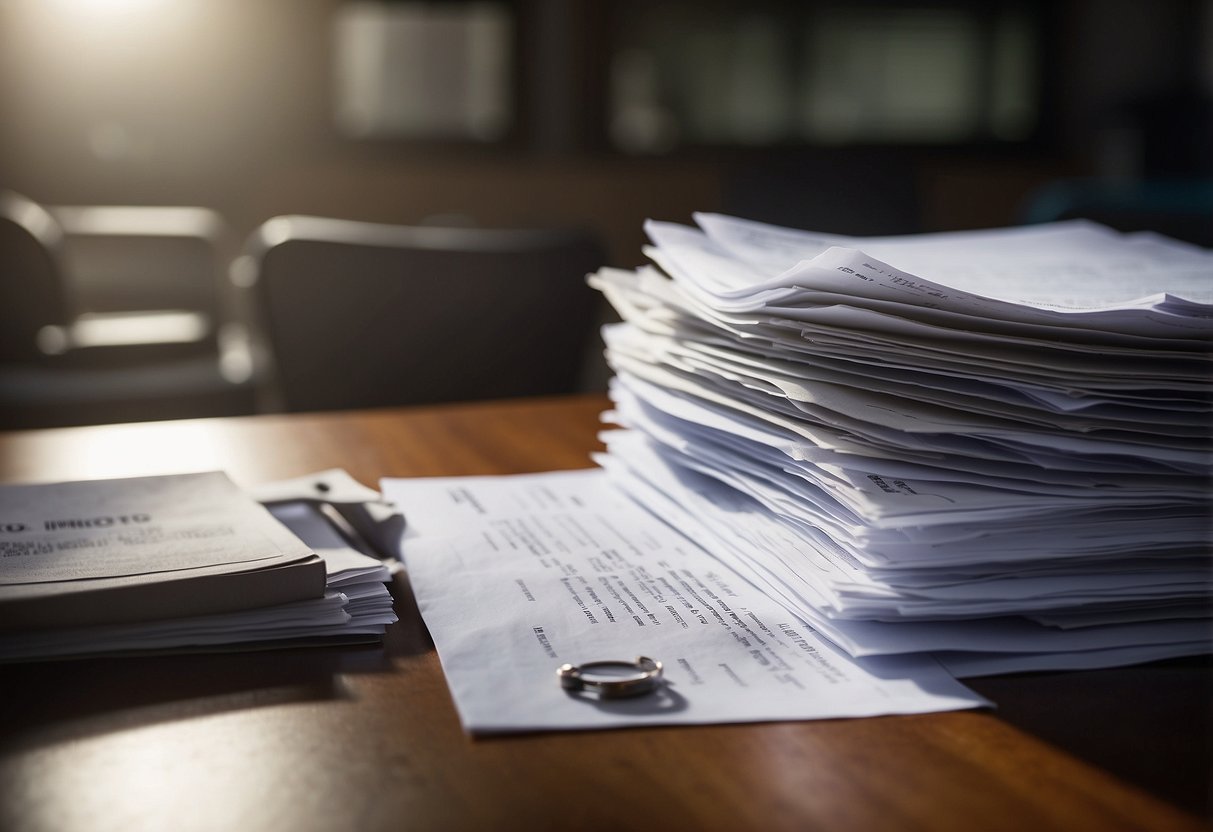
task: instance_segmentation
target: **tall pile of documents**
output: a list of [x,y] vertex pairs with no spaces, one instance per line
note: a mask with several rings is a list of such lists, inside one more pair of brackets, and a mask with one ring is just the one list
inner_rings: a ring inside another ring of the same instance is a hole
[[604,329],[615,409],[602,463],[633,498],[725,562],[854,657],[931,652],[958,675],[1117,665],[1211,650],[1210,476],[1213,471],[1213,253],[1153,234],[1125,234],[1082,221],[1004,230],[878,238],[849,238],[796,231],[715,215],[696,215],[697,228],[648,222],[650,264],[635,270],[604,269],[591,278],[624,320]]

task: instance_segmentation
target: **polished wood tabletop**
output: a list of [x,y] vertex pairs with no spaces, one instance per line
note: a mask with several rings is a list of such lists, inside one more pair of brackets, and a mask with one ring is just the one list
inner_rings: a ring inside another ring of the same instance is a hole
[[[80,660],[0,667],[0,829],[7,830],[492,830],[499,829],[730,830],[1152,830],[1209,828],[1211,675],[1208,661],[1171,662],[1116,671],[1021,675],[973,681],[972,686],[999,704],[996,710],[844,720],[557,733],[473,739],[462,732],[431,642],[402,575],[392,587],[399,616],[382,646],[305,648],[267,652]],[[519,473],[590,466],[605,397],[593,396],[349,413],[280,415],[0,433],[0,480],[11,482],[98,478],[219,469],[248,485],[340,466],[372,487],[383,477]]]

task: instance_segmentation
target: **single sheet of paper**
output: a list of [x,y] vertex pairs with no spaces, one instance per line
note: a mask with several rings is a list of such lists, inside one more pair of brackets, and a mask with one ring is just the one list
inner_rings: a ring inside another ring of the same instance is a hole
[[[989,704],[953,680],[931,657],[901,656],[854,660],[818,636],[807,625],[734,572],[615,490],[602,469],[507,477],[383,480],[384,495],[407,511],[410,526],[401,548],[421,612],[433,637],[465,729],[475,733],[852,717],[959,709]],[[664,683],[656,693],[618,701],[561,689],[556,673],[561,664],[633,659],[644,655],[664,662]]]

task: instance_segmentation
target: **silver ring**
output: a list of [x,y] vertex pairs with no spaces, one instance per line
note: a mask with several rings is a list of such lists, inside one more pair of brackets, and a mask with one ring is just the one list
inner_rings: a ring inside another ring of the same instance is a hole
[[[573,691],[593,690],[602,698],[621,698],[647,694],[657,689],[664,668],[660,661],[641,656],[633,662],[614,660],[591,662],[580,665],[565,664],[558,668],[557,675],[562,689]],[[605,669],[628,669],[636,671],[633,675],[618,677],[594,677],[594,671]]]

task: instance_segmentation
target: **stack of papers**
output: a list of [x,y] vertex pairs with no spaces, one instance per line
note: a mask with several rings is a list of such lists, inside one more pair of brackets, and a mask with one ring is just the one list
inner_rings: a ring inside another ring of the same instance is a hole
[[1154,234],[1124,234],[1084,221],[1007,230],[861,239],[806,233],[715,215],[698,215],[698,228],[649,222],[651,265],[632,271],[605,269],[591,278],[624,319],[605,331],[618,430],[605,435],[609,452],[600,461],[633,498],[727,564],[854,657],[932,652],[959,676],[1047,668],[1108,666],[1208,651],[1211,645],[1210,475],[1213,471],[1213,254]]
[[386,586],[391,571],[380,559],[355,551],[314,501],[274,502],[270,512],[239,491],[221,472],[162,477],[2,487],[6,511],[12,519],[0,535],[0,577],[0,662],[121,653],[282,646],[317,642],[378,640],[395,617]]

